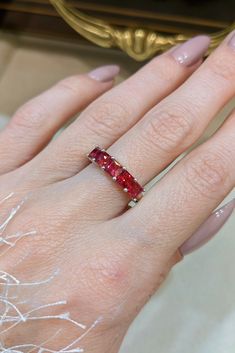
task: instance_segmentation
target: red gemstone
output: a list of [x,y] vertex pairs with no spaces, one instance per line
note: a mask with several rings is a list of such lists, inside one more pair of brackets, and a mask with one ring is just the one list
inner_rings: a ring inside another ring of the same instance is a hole
[[118,176],[117,175],[117,180],[118,184],[122,186],[125,190],[126,188],[130,196],[134,199],[138,197],[143,191],[144,190],[141,186],[128,171],[124,170],[123,173]]
[[139,199],[141,195],[144,190],[142,187],[129,172],[124,169],[118,162],[109,155],[106,151],[102,150],[98,147],[92,150],[88,157],[95,162],[102,168],[111,176],[116,179],[117,183],[124,189],[128,192],[132,199]]
[[105,170],[106,172],[107,170],[107,173],[113,177],[118,177],[123,171],[123,169],[121,165],[115,160],[113,160],[111,159],[110,163],[106,165]]
[[90,153],[88,157],[96,162],[99,166],[104,168],[105,166],[111,162],[111,156],[106,152],[97,147]]
[[101,151],[101,152],[96,159],[96,163],[101,167],[105,168],[107,164],[108,165],[111,161],[112,160],[110,155],[106,152],[105,151]]
[[129,192],[132,198],[134,199],[138,199],[138,198],[144,191],[143,187],[139,184],[136,181],[135,184],[134,182],[130,188],[130,191]]
[[96,147],[96,148],[92,150],[88,156],[88,158],[97,160],[97,159],[102,152],[100,148]]

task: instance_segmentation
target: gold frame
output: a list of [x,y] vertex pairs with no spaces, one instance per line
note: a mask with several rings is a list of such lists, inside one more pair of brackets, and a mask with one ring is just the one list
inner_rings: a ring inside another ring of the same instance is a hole
[[[165,34],[146,28],[142,28],[118,26],[109,24],[105,21],[92,16],[90,16],[76,9],[75,6],[69,4],[64,0],[50,0],[51,3],[60,15],[75,31],[88,40],[104,48],[118,48],[122,50],[137,61],[143,61],[148,59],[160,52],[164,52],[173,46],[181,43],[190,38],[188,34],[184,33],[178,34]],[[209,52],[216,48],[229,32],[235,29],[235,22],[223,30],[212,34],[211,35],[211,44],[209,50]]]

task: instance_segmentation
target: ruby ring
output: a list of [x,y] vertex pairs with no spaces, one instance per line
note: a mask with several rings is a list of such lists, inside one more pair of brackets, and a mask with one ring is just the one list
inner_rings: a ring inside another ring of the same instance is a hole
[[111,176],[114,181],[120,186],[121,186],[124,192],[128,193],[131,198],[134,202],[138,202],[143,195],[145,190],[129,172],[113,157],[110,155],[103,149],[96,147],[90,152],[88,156],[89,160],[93,162],[106,172],[107,174]]

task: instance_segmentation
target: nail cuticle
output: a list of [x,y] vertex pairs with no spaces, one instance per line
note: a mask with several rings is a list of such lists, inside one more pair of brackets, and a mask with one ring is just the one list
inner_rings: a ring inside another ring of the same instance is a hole
[[189,66],[191,66],[195,64],[203,58],[203,57],[206,53],[209,47],[210,41],[210,37],[205,35],[201,35],[193,38],[178,46],[171,52],[171,54],[176,61],[182,65]]

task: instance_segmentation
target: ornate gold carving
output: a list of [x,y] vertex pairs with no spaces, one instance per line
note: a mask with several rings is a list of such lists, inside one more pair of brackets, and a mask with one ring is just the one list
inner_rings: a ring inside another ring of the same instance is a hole
[[[102,47],[108,48],[117,47],[121,49],[131,57],[138,61],[143,61],[150,58],[158,52],[163,52],[173,46],[183,42],[189,38],[189,36],[182,34],[169,35],[158,33],[150,29],[138,28],[124,28],[110,25],[104,21],[91,16],[89,16],[79,11],[74,7],[67,4],[65,0],[49,0],[65,21],[78,33],[90,41]],[[231,30],[235,29],[235,23],[224,30],[211,35],[211,43],[209,51],[217,47],[224,38]]]

